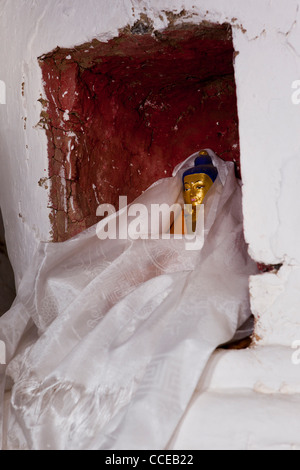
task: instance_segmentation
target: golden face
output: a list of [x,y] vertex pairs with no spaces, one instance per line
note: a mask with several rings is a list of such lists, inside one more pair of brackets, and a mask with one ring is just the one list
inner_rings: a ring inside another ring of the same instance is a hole
[[184,198],[185,204],[192,204],[192,206],[196,206],[203,203],[203,201],[207,193],[213,184],[212,179],[208,175],[201,173],[202,174],[195,173],[197,174],[188,175],[184,177]]

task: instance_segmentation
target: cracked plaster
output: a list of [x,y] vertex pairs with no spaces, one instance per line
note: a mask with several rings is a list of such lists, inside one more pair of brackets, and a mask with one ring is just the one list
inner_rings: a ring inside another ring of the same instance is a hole
[[172,168],[186,156],[201,148],[211,147],[223,158],[235,161],[239,172],[239,152],[237,111],[232,59],[233,53],[230,28],[226,25],[216,27],[206,23],[199,26],[187,25],[183,28],[169,28],[161,32],[154,31],[150,21],[142,14],[142,19],[123,29],[118,37],[106,43],[95,41],[70,49],[58,49],[40,58],[47,100],[42,100],[44,107],[40,124],[45,129],[48,139],[50,202],[54,241],[61,241],[96,223],[96,210],[100,202],[112,204],[118,208],[118,196],[127,195],[129,203],[160,177],[170,176]]

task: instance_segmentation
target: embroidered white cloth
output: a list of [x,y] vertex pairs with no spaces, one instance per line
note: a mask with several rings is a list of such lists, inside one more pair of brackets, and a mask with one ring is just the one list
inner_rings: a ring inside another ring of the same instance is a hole
[[[7,366],[2,368],[1,383],[2,447],[8,449],[162,449],[166,448],[187,407],[209,357],[218,345],[228,342],[249,316],[248,276],[256,272],[256,264],[249,258],[243,235],[240,183],[234,178],[234,164],[222,161],[211,150],[209,153],[220,174],[205,199],[205,240],[202,250],[188,250],[184,239],[99,240],[96,226],[61,244],[41,243],[34,259],[20,286],[15,304],[0,320],[0,340],[6,342]],[[150,208],[153,203],[171,204],[180,200],[182,187],[181,176],[185,169],[193,165],[194,154],[174,170],[173,177],[163,179],[154,184],[136,201]],[[151,227],[152,234],[159,228]],[[5,388],[7,400],[3,399]]]

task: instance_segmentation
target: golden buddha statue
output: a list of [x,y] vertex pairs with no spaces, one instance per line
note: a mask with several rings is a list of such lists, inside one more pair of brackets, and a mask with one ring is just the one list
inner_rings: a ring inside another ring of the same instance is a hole
[[[204,201],[205,197],[212,186],[217,177],[218,173],[217,169],[213,164],[211,158],[205,150],[201,150],[195,159],[194,166],[184,172],[182,177],[183,189],[183,196],[185,205],[185,209],[182,213],[182,223],[180,228],[178,231],[178,223],[175,222],[170,229],[170,233],[189,233],[190,231],[195,232],[199,207]],[[187,218],[192,221],[188,225],[191,226],[191,230],[187,229]]]

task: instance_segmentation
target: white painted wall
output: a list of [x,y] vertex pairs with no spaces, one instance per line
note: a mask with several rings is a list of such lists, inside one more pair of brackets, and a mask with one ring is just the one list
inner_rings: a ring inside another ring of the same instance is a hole
[[[38,185],[38,180],[47,175],[47,143],[44,131],[37,128],[41,107],[37,101],[43,91],[37,57],[57,47],[71,47],[96,37],[105,40],[118,35],[118,29],[135,22],[143,12],[153,20],[156,29],[164,29],[168,23],[164,10],[178,13],[184,8],[188,14],[185,21],[199,22],[205,19],[214,22],[227,22],[232,23],[235,49],[239,52],[235,62],[240,133],[245,231],[251,254],[257,261],[274,264],[285,263],[279,274],[268,274],[252,277],[250,285],[252,308],[257,320],[257,347],[246,352],[223,353],[212,358],[213,367],[208,365],[207,392],[199,395],[185,421],[176,444],[179,448],[190,448],[193,435],[196,447],[208,436],[207,446],[273,447],[280,446],[294,447],[300,429],[290,423],[290,415],[295,413],[294,404],[300,400],[300,369],[290,361],[293,353],[292,343],[300,339],[300,245],[298,241],[300,230],[299,200],[300,196],[300,104],[292,103],[292,83],[300,79],[300,0],[135,0],[0,0],[0,79],[6,83],[6,104],[0,104],[0,203],[5,224],[8,248],[18,284],[29,263],[38,240],[48,240],[50,227],[47,209],[48,193]],[[277,428],[268,422],[264,432],[258,423],[265,422],[265,400],[270,408],[269,416],[276,411],[279,421]],[[220,419],[214,422],[202,410],[211,410],[212,405],[217,411],[213,414]],[[244,413],[237,430],[235,417],[240,411]],[[269,384],[274,380],[273,365],[279,378],[274,387]],[[227,419],[224,413],[227,398],[231,400]],[[216,396],[219,401],[218,407],[211,398]],[[273,402],[263,397],[271,393]],[[229,379],[236,370],[236,381]],[[206,426],[201,430],[198,424],[204,422]],[[234,439],[226,439],[233,431]],[[0,103],[4,101],[1,87]],[[25,82],[24,97],[21,83]],[[291,433],[285,434],[286,424]],[[246,377],[243,371],[252,370]],[[294,415],[298,424],[300,416]],[[222,423],[227,429],[222,433]],[[24,129],[24,117],[28,120]]]
[[[6,232],[8,249],[18,284],[25,270],[29,264],[38,241],[49,239],[50,228],[47,191],[38,185],[38,181],[47,175],[48,166],[47,159],[47,144],[45,132],[35,127],[40,119],[41,106],[38,100],[43,92],[42,79],[37,57],[52,50],[58,45],[68,47],[91,39],[101,33],[107,33],[106,38],[117,34],[117,29],[125,24],[130,16],[130,3],[116,1],[107,8],[108,3],[104,1],[90,0],[84,2],[75,0],[0,0],[0,79],[6,83],[6,105],[0,105],[0,201]],[[23,98],[21,85],[25,82]],[[24,130],[24,117],[28,119]]]
[[[96,37],[106,40],[118,34],[118,28],[134,23],[144,12],[154,21],[155,29],[163,29],[168,23],[164,10],[178,13],[184,8],[187,12],[185,21],[199,22],[203,20],[232,23],[235,49],[239,52],[235,64],[240,125],[240,137],[243,180],[245,231],[251,254],[258,261],[273,264],[283,262],[290,273],[289,278],[294,279],[294,272],[290,266],[300,266],[300,246],[298,239],[300,228],[300,215],[298,210],[300,162],[300,105],[292,104],[292,83],[300,77],[300,0],[273,1],[269,0],[144,0],[57,0],[0,0],[0,79],[6,83],[6,105],[0,103],[0,203],[6,230],[8,248],[18,284],[30,261],[38,240],[48,240],[50,228],[47,209],[48,195],[38,184],[39,179],[47,175],[47,145],[45,132],[37,127],[41,106],[38,100],[43,90],[40,70],[36,58],[58,46],[71,47]],[[264,282],[261,277],[252,281],[258,289]],[[22,82],[26,83],[22,97]],[[28,120],[24,129],[24,117]]]

